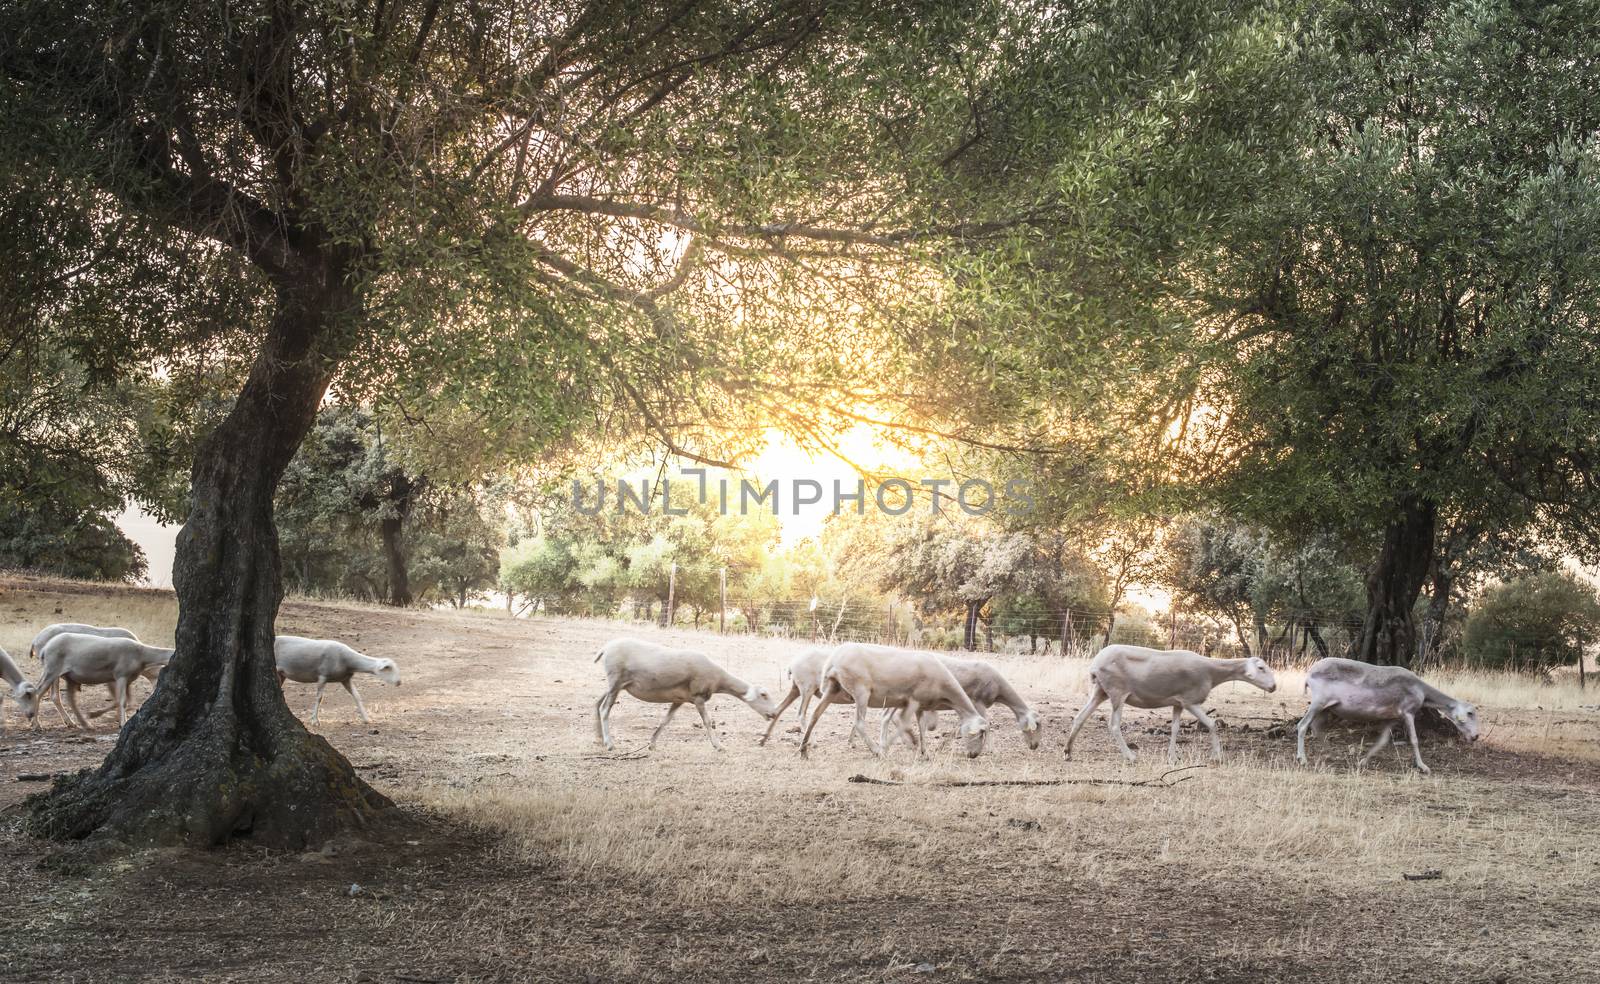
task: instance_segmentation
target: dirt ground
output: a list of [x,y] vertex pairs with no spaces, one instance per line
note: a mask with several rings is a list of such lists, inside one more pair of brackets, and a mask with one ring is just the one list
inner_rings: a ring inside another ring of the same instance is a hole
[[[1230,683],[1208,705],[1224,722],[1225,763],[1205,766],[1205,735],[1186,727],[1176,785],[1125,785],[1165,774],[1165,713],[1129,713],[1126,727],[1142,761],[1123,766],[1097,717],[1065,762],[1063,736],[1084,690],[1081,662],[995,657],[1046,719],[1042,749],[1028,752],[1005,710],[991,712],[996,741],[975,761],[946,750],[920,762],[903,745],[885,762],[845,743],[849,711],[830,713],[809,762],[798,758],[793,707],[766,748],[755,744],[766,723],[732,698],[718,698],[713,715],[727,751],[713,752],[693,713],[679,713],[653,753],[641,749],[665,709],[623,697],[611,719],[619,748],[607,755],[595,745],[591,713],[604,676],[591,659],[606,638],[630,633],[701,647],[737,674],[782,694],[781,667],[802,644],[622,625],[289,602],[279,621],[284,632],[337,638],[402,665],[403,687],[359,684],[374,721],[364,727],[343,691],[330,690],[318,729],[415,821],[415,837],[387,848],[352,840],[299,856],[272,855],[244,844],[213,852],[160,851],[96,861],[19,834],[20,801],[46,784],[31,777],[95,765],[114,741],[112,717],[87,736],[68,731],[47,707],[43,731],[30,733],[9,703],[0,751],[0,981],[482,982],[551,981],[1560,981],[1600,980],[1600,708],[1600,694],[1482,685],[1486,737],[1473,747],[1441,740],[1424,747],[1434,776],[1419,777],[1398,751],[1359,774],[1351,768],[1359,735],[1332,733],[1314,747],[1315,765],[1301,770],[1274,725],[1303,710],[1299,678],[1286,672],[1272,696]],[[170,593],[0,579],[0,642],[32,677],[26,640],[47,621],[121,622],[152,642],[169,642],[174,609]],[[975,780],[1074,780],[1066,786],[943,786]],[[312,687],[289,685],[290,706],[309,717]],[[84,708],[104,706],[103,694],[85,692]],[[899,785],[850,782],[857,774]]]

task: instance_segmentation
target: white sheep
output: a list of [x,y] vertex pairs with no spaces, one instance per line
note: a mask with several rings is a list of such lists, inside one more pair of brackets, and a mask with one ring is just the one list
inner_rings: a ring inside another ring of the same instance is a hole
[[[975,707],[986,716],[994,703],[1002,704],[1013,713],[1029,749],[1038,750],[1042,737],[1041,717],[1005,678],[998,668],[989,662],[940,654],[938,658],[950,670]],[[910,722],[898,708],[885,715],[880,740],[886,748],[897,733],[909,741],[914,733]],[[922,710],[922,731],[936,726],[938,712],[953,709],[943,704]],[[987,736],[986,731],[980,742],[980,751]]]
[[789,664],[787,673],[791,681],[789,692],[775,710],[768,728],[758,744],[765,746],[784,711],[796,700],[800,700],[799,719],[803,726],[808,707],[813,697],[820,695],[822,670],[831,651],[824,648],[811,648],[804,651]]
[[1319,729],[1327,716],[1381,724],[1381,734],[1359,761],[1361,767],[1391,742],[1393,722],[1403,721],[1413,750],[1415,765],[1424,774],[1431,772],[1420,755],[1414,715],[1424,707],[1433,707],[1445,715],[1464,738],[1475,742],[1479,735],[1478,713],[1473,703],[1455,699],[1422,681],[1416,674],[1402,667],[1375,665],[1353,660],[1329,657],[1314,663],[1307,675],[1305,688],[1310,696],[1310,706],[1297,727],[1297,761],[1307,763],[1305,742],[1308,729]]
[[1121,753],[1130,763],[1137,759],[1121,732],[1122,704],[1148,709],[1171,707],[1172,711],[1168,759],[1176,757],[1181,714],[1186,710],[1210,732],[1213,760],[1221,758],[1221,746],[1214,723],[1201,706],[1214,688],[1228,681],[1244,681],[1270,693],[1277,688],[1272,671],[1259,656],[1237,659],[1212,659],[1191,651],[1177,650],[1164,651],[1129,645],[1114,645],[1103,648],[1090,663],[1089,674],[1092,687],[1088,702],[1073,721],[1067,737],[1065,754],[1070,760],[1073,741],[1093,710],[1104,701],[1111,700],[1110,732]]
[[947,706],[961,717],[957,735],[966,740],[969,757],[980,755],[989,723],[970,700],[951,671],[935,654],[862,643],[846,643],[835,648],[824,668],[819,706],[808,724],[801,741],[800,754],[806,758],[810,735],[830,704],[853,701],[857,711],[852,733],[859,734],[875,755],[883,756],[885,750],[867,733],[866,722],[869,707],[903,708],[908,720],[917,722],[919,753],[926,754],[921,732],[921,709]]
[[274,638],[274,652],[277,676],[281,687],[286,679],[301,683],[317,684],[315,704],[309,721],[316,724],[325,687],[328,682],[338,683],[353,697],[360,719],[365,723],[371,723],[361,699],[351,679],[358,672],[372,674],[382,683],[399,687],[401,683],[400,671],[392,659],[370,657],[341,642],[286,635],[279,635]]
[[[15,697],[20,701],[22,697],[32,692],[33,685],[26,680],[18,667],[3,647],[0,647],[0,679],[9,689],[9,694]],[[3,709],[4,701],[8,693],[6,689],[0,688],[0,735],[3,735],[5,726]]]
[[706,709],[706,702],[715,694],[728,694],[738,698],[764,717],[773,718],[778,712],[768,691],[739,679],[696,650],[671,648],[639,639],[623,637],[611,640],[598,650],[595,662],[603,660],[608,686],[595,705],[596,736],[608,751],[613,747],[609,724],[609,715],[620,693],[625,691],[641,701],[670,704],[665,717],[652,734],[648,747],[652,748],[682,703],[693,703],[702,719],[707,736],[714,749],[722,751]]
[[68,725],[88,730],[89,724],[77,707],[76,694],[81,686],[89,684],[110,684],[117,704],[120,725],[126,725],[128,686],[132,680],[152,669],[159,671],[172,658],[173,650],[145,645],[134,639],[67,633],[55,635],[46,643],[39,655],[44,670],[30,693],[17,699],[28,719],[36,719],[39,702],[43,695],[59,684],[64,684],[67,704],[76,723],[68,719]]
[[[132,631],[121,627],[97,626],[84,623],[56,623],[47,626],[36,634],[30,643],[29,657],[38,660],[47,643],[56,636],[68,633],[113,638],[121,638],[139,641]],[[74,723],[68,719],[60,698],[59,686],[53,686],[49,695],[52,699],[63,720],[70,728]],[[109,712],[115,705],[117,699],[114,686],[108,686],[108,693],[113,703],[109,706],[89,713],[89,718],[95,718]],[[159,667],[151,667],[148,674],[152,680],[159,671]],[[36,717],[33,723],[35,731],[40,725]]]

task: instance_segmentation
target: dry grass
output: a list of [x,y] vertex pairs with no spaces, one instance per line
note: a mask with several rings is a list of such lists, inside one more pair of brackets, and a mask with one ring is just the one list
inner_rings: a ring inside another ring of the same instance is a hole
[[[294,601],[284,607],[285,630],[342,637],[403,664],[405,688],[363,688],[377,728],[359,727],[347,699],[329,698],[320,730],[389,795],[457,823],[464,842],[489,844],[452,883],[439,873],[397,874],[390,894],[356,907],[342,890],[384,874],[330,875],[331,887],[298,888],[316,867],[289,862],[252,890],[277,900],[289,922],[346,927],[337,951],[307,950],[283,978],[344,964],[348,947],[414,953],[401,978],[462,981],[616,978],[921,980],[921,962],[954,979],[1074,977],[1098,953],[1092,980],[1378,979],[1427,966],[1438,979],[1568,980],[1600,956],[1594,943],[1566,930],[1600,899],[1600,849],[1591,832],[1600,808],[1596,713],[1576,688],[1482,673],[1435,674],[1438,686],[1483,705],[1487,736],[1475,748],[1441,741],[1424,748],[1435,776],[1417,776],[1399,749],[1357,774],[1358,736],[1332,732],[1314,747],[1312,768],[1294,766],[1292,741],[1266,729],[1303,711],[1300,673],[1284,671],[1277,694],[1227,684],[1208,705],[1223,722],[1227,760],[1170,789],[1093,784],[948,788],[948,780],[1144,780],[1165,772],[1165,713],[1128,713],[1125,728],[1145,758],[1125,766],[1109,746],[1103,712],[1084,732],[1070,764],[1060,756],[1064,732],[1085,691],[1087,660],[999,656],[1005,672],[1045,715],[1045,746],[1029,753],[1006,712],[997,708],[992,752],[974,761],[946,751],[920,762],[903,747],[887,762],[845,744],[851,713],[842,707],[824,718],[810,762],[797,758],[794,708],[767,749],[754,746],[765,724],[732,698],[712,705],[727,752],[715,753],[692,715],[680,714],[653,754],[636,754],[665,709],[623,698],[611,720],[623,752],[604,755],[594,743],[591,713],[603,677],[591,658],[603,640],[621,632],[702,647],[736,673],[773,688],[804,642],[709,635],[595,621],[516,621],[477,612],[421,613]],[[149,640],[171,640],[171,594],[120,589],[96,592],[0,580],[0,642],[16,652],[43,622],[66,619],[127,624]],[[125,891],[160,905],[174,940],[231,940],[241,909],[209,866],[173,888],[164,876],[129,883]],[[39,769],[90,763],[108,747],[53,729],[3,750],[5,767]],[[1186,728],[1180,765],[1202,765],[1204,733]],[[92,896],[72,895],[87,940],[99,931]],[[40,888],[37,908],[55,927],[65,896]],[[1441,881],[1404,883],[1399,874],[1439,868]],[[309,709],[309,688],[289,688],[291,706]],[[901,785],[849,784],[855,772]],[[7,872],[27,881],[31,861]],[[17,788],[0,781],[0,805]]]

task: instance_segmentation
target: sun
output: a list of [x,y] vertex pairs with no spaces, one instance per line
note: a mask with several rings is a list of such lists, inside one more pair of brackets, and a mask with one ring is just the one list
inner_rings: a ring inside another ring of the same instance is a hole
[[765,443],[761,451],[749,460],[746,472],[765,481],[778,480],[781,488],[788,490],[795,479],[810,479],[820,482],[825,490],[822,502],[800,506],[797,511],[792,502],[782,501],[779,516],[783,543],[787,545],[820,534],[824,522],[832,512],[832,493],[836,480],[845,491],[854,491],[857,482],[866,477],[870,496],[872,476],[891,474],[916,480],[923,475],[923,460],[915,451],[885,440],[876,428],[859,423],[830,437],[833,450],[804,448],[780,428],[769,428],[763,436]]

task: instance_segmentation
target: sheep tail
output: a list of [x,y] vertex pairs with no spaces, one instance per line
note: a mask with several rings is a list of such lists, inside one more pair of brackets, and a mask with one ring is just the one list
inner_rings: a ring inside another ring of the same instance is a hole
[[597,652],[596,656],[592,662],[599,662],[604,655],[606,650],[603,645]]

